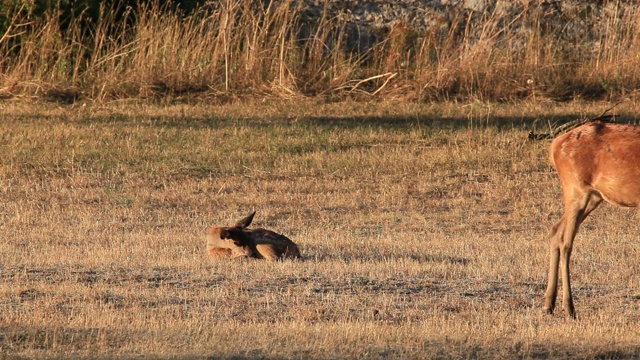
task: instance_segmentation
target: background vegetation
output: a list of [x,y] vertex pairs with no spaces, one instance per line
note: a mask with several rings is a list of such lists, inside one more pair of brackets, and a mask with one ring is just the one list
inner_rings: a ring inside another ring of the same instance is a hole
[[19,6],[21,2],[3,1],[3,30],[0,36],[0,97],[40,97],[68,101],[82,99],[99,102],[125,98],[206,99],[216,98],[222,100],[250,96],[320,95],[331,99],[350,97],[392,97],[418,101],[452,99],[507,100],[525,98],[547,98],[564,100],[573,98],[604,99],[626,96],[640,85],[640,9],[633,3],[605,1],[598,16],[583,13],[594,23],[587,32],[572,32],[570,28],[548,25],[544,2],[529,2],[517,16],[503,16],[497,11],[477,12],[458,10],[428,30],[417,31],[399,23],[387,30],[368,51],[357,51],[346,44],[345,17],[327,15],[312,19],[290,2],[228,1],[218,2],[185,2],[179,6],[164,2],[141,2],[138,6],[100,5],[96,2],[62,2],[58,7]]

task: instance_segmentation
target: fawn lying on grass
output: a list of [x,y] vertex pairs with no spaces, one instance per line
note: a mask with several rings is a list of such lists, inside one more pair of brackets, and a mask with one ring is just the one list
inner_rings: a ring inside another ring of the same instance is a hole
[[237,222],[234,227],[213,227],[208,230],[207,237],[207,251],[211,257],[216,258],[232,257],[253,258],[273,260],[288,258],[301,258],[300,252],[296,244],[285,236],[266,229],[247,229],[253,219],[255,212]]

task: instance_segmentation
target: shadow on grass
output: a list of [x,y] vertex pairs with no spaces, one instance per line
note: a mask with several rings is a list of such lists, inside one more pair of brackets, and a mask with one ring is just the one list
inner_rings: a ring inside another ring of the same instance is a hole
[[[203,128],[231,128],[240,127],[256,129],[267,128],[278,126],[295,126],[303,128],[344,129],[348,130],[367,129],[378,129],[396,131],[419,128],[443,130],[459,130],[471,128],[494,128],[499,130],[515,128],[530,129],[537,122],[541,124],[539,119],[532,117],[494,117],[487,121],[470,120],[464,117],[416,117],[394,116],[356,116],[352,117],[315,117],[293,118],[231,118],[221,117],[205,119],[182,118],[178,119],[160,118],[145,118],[149,123],[161,127],[198,129]],[[555,118],[553,122],[564,123],[573,120],[579,116],[569,116],[562,118]]]
[[[581,345],[557,343],[542,343],[534,341],[528,343],[515,341],[511,342],[507,338],[496,341],[484,341],[472,339],[461,340],[444,337],[433,336],[425,342],[420,350],[410,349],[408,344],[396,343],[378,344],[372,343],[366,348],[367,358],[378,359],[403,358],[416,356],[437,359],[461,358],[484,359],[512,358],[519,359],[583,358],[602,359],[637,359],[640,355],[640,346],[635,346],[624,348],[603,349],[598,344],[589,344]],[[284,358],[277,355],[271,355],[263,349],[256,348],[240,350],[234,355],[226,354],[222,355],[214,354],[210,355],[207,360],[224,358],[233,359],[280,359]],[[298,349],[295,356],[289,355],[295,358],[306,358],[315,357],[321,359],[339,357],[344,357],[330,351],[326,353],[319,349]]]
[[[493,117],[483,120],[478,118],[425,116],[411,117],[392,115],[388,116],[318,117],[289,118],[285,117],[246,117],[242,118],[230,117],[195,118],[149,117],[140,118],[122,114],[116,114],[106,117],[96,117],[79,121],[85,124],[104,123],[130,125],[144,125],[161,128],[198,130],[203,129],[225,129],[246,128],[256,130],[271,130],[284,127],[292,127],[304,129],[317,128],[327,130],[339,129],[348,130],[373,130],[404,131],[408,129],[419,129],[445,131],[456,131],[470,129],[494,129],[499,131],[514,129],[521,129],[524,133],[532,130],[538,133],[548,133],[553,128],[584,117],[580,114],[549,117]],[[630,117],[619,117],[616,122],[621,123],[635,123],[634,119]]]
[[327,261],[340,261],[345,263],[360,262],[377,262],[400,261],[413,261],[421,263],[439,263],[453,265],[459,265],[466,266],[472,261],[468,259],[460,257],[445,255],[415,254],[377,254],[368,252],[354,253],[346,252],[338,255],[328,254],[320,249],[317,252],[312,249],[308,249],[303,253],[304,261],[326,262]]
[[[372,342],[365,346],[361,342],[345,347],[337,346],[329,339],[323,341],[317,336],[325,331],[303,328],[297,336],[283,339],[281,335],[273,335],[261,344],[251,344],[243,348],[229,349],[216,349],[216,344],[212,342],[210,349],[201,354],[178,348],[171,354],[157,354],[152,348],[148,348],[149,354],[127,352],[125,345],[130,344],[136,339],[147,339],[162,336],[174,341],[174,328],[155,330],[140,329],[125,331],[83,326],[73,328],[68,326],[51,327],[41,326],[1,326],[0,331],[0,342],[3,346],[1,354],[3,359],[27,359],[32,357],[35,351],[39,356],[51,359],[177,359],[274,359],[307,358],[323,359],[352,358],[355,351],[361,350],[369,359],[420,358],[447,359],[452,358],[494,359],[499,358],[522,359],[575,358],[604,359],[638,359],[640,355],[640,345],[630,346],[604,340],[593,343],[576,341],[572,343],[544,342],[534,339],[518,341],[507,334],[503,337],[488,341],[480,335],[470,336],[461,336],[441,334],[425,334],[423,342],[418,346],[413,342],[394,341],[386,342]],[[233,326],[250,333],[255,323],[237,324]],[[308,343],[296,343],[301,337],[315,340]],[[371,336],[363,333],[365,339]]]
[[[390,115],[386,116],[354,116],[338,117],[326,116],[296,117],[225,116],[197,117],[143,116],[114,112],[107,115],[98,115],[87,113],[87,116],[78,115],[74,116],[54,116],[34,114],[10,116],[15,121],[24,122],[48,120],[74,123],[78,124],[145,125],[153,127],[196,129],[207,128],[231,128],[240,127],[261,129],[276,126],[290,126],[352,129],[369,128],[396,130],[401,130],[409,128],[426,128],[444,130],[477,129],[494,128],[499,130],[515,128],[530,129],[547,129],[550,125],[557,126],[583,117],[582,114],[546,117],[542,113],[540,117],[524,116],[514,117],[502,116],[492,117],[488,119],[461,117],[443,117],[423,115],[411,116]],[[633,123],[634,119],[630,117],[619,117],[616,122],[623,123]]]
[[[558,126],[577,119],[584,118],[584,114],[579,113],[568,115],[548,115],[543,113],[538,116],[492,116],[488,118],[477,116],[470,118],[465,116],[451,117],[443,117],[424,113],[407,116],[397,115],[371,116],[309,116],[305,117],[293,116],[260,115],[248,116],[227,115],[195,116],[147,116],[116,111],[108,114],[96,114],[88,110],[70,111],[65,115],[49,115],[33,114],[10,116],[9,121],[25,122],[46,120],[67,122],[79,125],[96,124],[144,126],[165,128],[188,129],[220,129],[241,127],[255,129],[271,128],[277,126],[295,126],[303,128],[311,128],[315,127],[333,129],[387,129],[392,131],[419,128],[455,131],[465,129],[495,129],[500,130],[511,129],[534,130],[538,132],[548,132],[550,126]],[[632,123],[636,121],[633,117],[621,116],[615,120],[619,123]]]
[[488,121],[480,121],[476,119],[471,120],[465,117],[415,117],[393,116],[356,116],[346,118],[324,117],[313,117],[302,119],[300,122],[314,126],[343,128],[347,129],[370,128],[376,128],[394,130],[400,130],[410,128],[428,128],[444,130],[456,130],[472,128],[494,128],[498,129],[523,128],[529,129],[537,119],[533,117],[493,117]]
[[467,265],[470,263],[470,259],[460,257],[445,255],[420,255],[413,254],[405,257],[408,259],[414,260],[419,262],[434,263],[443,263],[455,265]]

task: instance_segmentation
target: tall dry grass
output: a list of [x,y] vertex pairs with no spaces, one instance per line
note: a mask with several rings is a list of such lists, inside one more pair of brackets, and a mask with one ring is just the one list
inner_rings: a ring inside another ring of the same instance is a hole
[[[563,99],[578,97],[594,98],[625,94],[638,88],[637,60],[640,24],[639,9],[634,5],[625,6],[618,2],[609,2],[603,5],[606,10],[601,18],[594,19],[587,16],[558,24],[550,23],[543,4],[528,3],[515,18],[501,17],[495,13],[484,13],[479,19],[460,12],[455,14],[451,25],[442,29],[444,35],[431,31],[420,44],[416,58],[413,72],[422,86],[420,95],[432,98],[461,94],[465,97],[478,98],[486,100],[505,99],[524,96]],[[569,31],[573,21],[594,22],[591,31],[584,32]]]
[[[603,2],[601,16],[582,14],[564,24],[550,23],[546,5],[538,2],[523,4],[516,16],[507,16],[497,10],[480,13],[456,9],[425,31],[417,31],[397,22],[367,53],[352,52],[346,45],[346,17],[325,15],[312,21],[302,21],[303,13],[289,2],[271,2],[266,6],[253,2],[228,0],[209,4],[187,16],[169,6],[146,5],[134,10],[103,8],[99,19],[91,26],[83,26],[81,13],[61,26],[61,11],[50,10],[44,18],[33,18],[22,10],[10,17],[13,25],[0,39],[0,95],[5,96],[41,96],[72,100],[83,98],[96,101],[124,98],[217,96],[223,98],[252,95],[392,96],[418,100],[459,99],[505,100],[527,97],[562,99],[575,97],[602,98],[626,95],[640,86],[640,10],[636,5],[613,1]],[[571,22],[590,23],[587,32],[572,31]]]
[[297,39],[301,29],[296,11],[287,3],[266,7],[254,2],[226,1],[212,9],[205,7],[188,16],[167,6],[143,5],[134,13],[127,11],[118,22],[114,16],[117,9],[103,8],[95,26],[91,31],[82,31],[79,21],[72,22],[67,31],[60,31],[60,13],[53,11],[41,20],[30,23],[28,18],[16,17],[15,21],[17,34],[8,34],[9,38],[1,44],[3,56],[3,94],[8,95],[64,94],[96,100],[132,97],[145,97],[168,94],[178,95],[207,92],[229,96],[238,95],[271,93],[280,94],[317,93],[336,87],[343,78],[348,77],[353,70],[350,56],[343,54],[332,42],[340,43],[343,32],[334,29],[338,24],[325,16],[317,20],[317,26],[307,29],[304,40]]

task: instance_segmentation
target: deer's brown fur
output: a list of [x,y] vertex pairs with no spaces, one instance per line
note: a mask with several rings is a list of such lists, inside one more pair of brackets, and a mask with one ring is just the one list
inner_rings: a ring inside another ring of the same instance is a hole
[[550,159],[557,171],[563,191],[564,214],[559,222],[552,228],[550,244],[550,263],[547,288],[545,295],[544,309],[549,313],[553,313],[557,293],[558,273],[560,269],[563,286],[563,301],[564,313],[575,318],[575,311],[571,292],[569,262],[575,236],[582,222],[604,200],[610,203],[628,207],[638,207],[640,203],[640,126],[595,121],[584,124],[554,139],[550,148]]
[[266,229],[247,229],[253,219],[255,212],[242,219],[233,227],[216,227],[209,229],[207,236],[207,251],[213,257],[244,257],[273,260],[288,258],[302,258],[298,247],[295,243],[285,236]]

